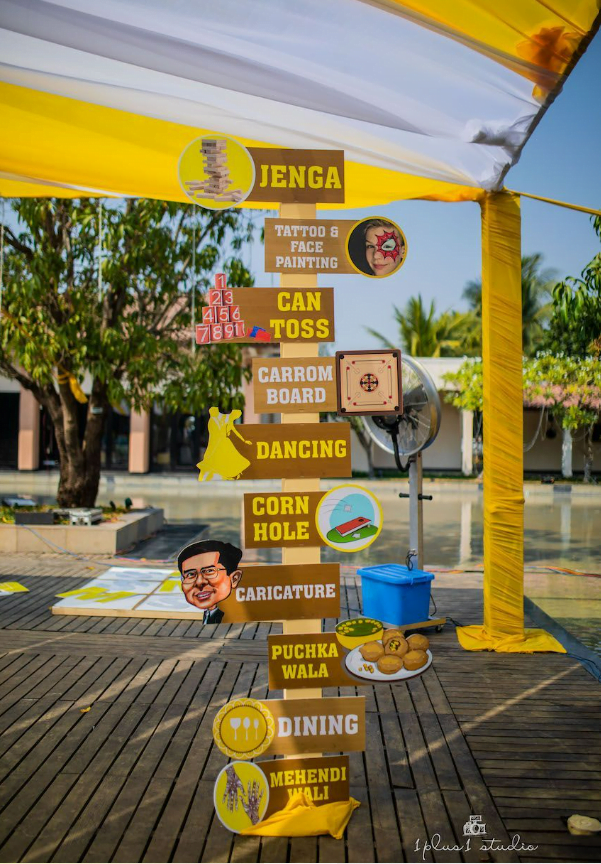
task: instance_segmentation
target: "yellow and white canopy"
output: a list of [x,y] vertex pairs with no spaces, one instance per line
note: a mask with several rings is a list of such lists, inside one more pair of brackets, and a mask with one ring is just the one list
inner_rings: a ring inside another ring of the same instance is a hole
[[0,145],[0,192],[3,196],[105,194],[185,200],[177,179],[177,158],[187,144],[207,130],[218,131],[258,146],[344,149],[347,161],[347,206],[378,204],[409,197],[461,200],[479,198],[482,190],[496,190],[564,77],[594,31],[597,0],[293,0],[0,0],[0,97],[3,135]]

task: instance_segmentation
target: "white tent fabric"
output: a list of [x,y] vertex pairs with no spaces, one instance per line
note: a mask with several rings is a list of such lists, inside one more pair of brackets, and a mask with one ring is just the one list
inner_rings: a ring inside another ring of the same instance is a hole
[[0,79],[11,84],[168,121],[262,141],[284,147],[343,148],[349,160],[377,167],[483,189],[496,189],[524,141],[541,107],[532,94],[532,81],[479,53],[380,5],[360,0],[305,0],[289,4],[278,0],[182,0],[176,4],[155,0],[55,0],[2,0],[0,7]]

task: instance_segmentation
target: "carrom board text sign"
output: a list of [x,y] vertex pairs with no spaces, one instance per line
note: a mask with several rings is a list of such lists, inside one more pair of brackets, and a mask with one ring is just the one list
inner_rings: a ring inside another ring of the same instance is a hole
[[317,530],[315,517],[317,505],[323,496],[323,492],[289,493],[249,493],[244,495],[244,535],[246,548],[256,548],[320,546],[323,542]]
[[254,147],[248,149],[255,166],[255,182],[249,197],[250,201],[290,203],[344,203],[344,150],[310,150]]
[[350,232],[356,224],[356,220],[334,220],[265,218],[265,272],[296,273],[325,273],[354,274],[358,271],[351,263],[347,255],[347,240]]
[[251,288],[210,289],[208,293],[209,306],[203,308],[203,323],[196,325],[196,343],[203,344],[222,342],[231,342],[252,344],[262,342],[325,342],[334,341],[334,295],[333,288],[319,288],[313,289]]
[[318,411],[331,412],[336,411],[337,405],[336,364],[334,358],[289,359],[273,358],[253,358],[252,365],[254,403],[255,411],[259,413],[310,413]]
[[349,767],[350,761],[348,756],[331,756],[331,757],[267,760],[258,764],[266,777],[269,790],[269,802],[264,818],[284,808],[293,795],[302,792],[317,805],[340,801],[348,801],[350,796],[349,779]]
[[276,755],[297,755],[319,751],[324,752],[361,751],[365,750],[365,698],[354,696],[317,699],[266,700],[262,703],[271,713],[275,722],[275,732],[272,742],[264,753]]

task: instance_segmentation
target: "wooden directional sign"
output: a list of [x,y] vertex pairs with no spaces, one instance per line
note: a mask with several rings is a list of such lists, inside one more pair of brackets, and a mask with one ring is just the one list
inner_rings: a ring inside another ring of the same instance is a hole
[[254,147],[248,149],[255,165],[255,184],[249,196],[249,201],[289,203],[344,203],[344,150],[310,150]]
[[199,481],[208,481],[218,476],[224,479],[253,479],[346,477],[351,474],[350,425],[346,423],[292,424],[281,425],[265,424],[235,425],[221,414],[219,418],[209,420],[209,444],[202,460],[198,465],[200,472]]
[[245,548],[256,548],[320,546],[323,542],[317,530],[315,516],[316,508],[324,493],[320,492],[294,493],[249,493],[244,495],[244,528]]
[[267,700],[262,703],[269,711],[275,720],[275,735],[264,753],[278,755],[298,755],[311,752],[320,752],[363,751],[365,747],[365,698],[353,696],[318,699]]
[[337,407],[336,388],[336,366],[334,358],[289,359],[271,358],[253,358],[252,364],[253,380],[254,406],[256,413],[313,413],[317,411],[335,412]]
[[209,306],[203,308],[203,323],[196,326],[196,343],[201,344],[220,342],[230,342],[254,344],[269,342],[325,342],[334,341],[334,295],[333,288],[319,288],[313,289],[251,288],[212,289],[208,292]]
[[293,795],[302,792],[317,805],[340,801],[348,801],[350,796],[349,781],[349,756],[332,756],[330,757],[268,760],[260,762],[260,767],[266,777],[269,791],[269,802],[264,818],[283,809]]
[[340,613],[340,585],[338,564],[315,564],[309,568],[304,565],[249,565],[242,567],[242,578],[228,598],[219,603],[219,607],[224,613],[223,622],[277,621],[287,619],[306,619],[322,617],[337,617]]
[[357,272],[347,256],[347,239],[350,232],[356,224],[356,220],[335,220],[266,218],[265,223],[265,271],[284,273],[326,273],[353,274]]

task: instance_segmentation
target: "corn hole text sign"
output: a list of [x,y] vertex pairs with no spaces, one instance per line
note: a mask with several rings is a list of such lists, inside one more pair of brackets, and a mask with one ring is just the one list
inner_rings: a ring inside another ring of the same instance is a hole
[[224,479],[259,479],[345,477],[351,474],[350,425],[345,423],[295,424],[278,425],[274,424],[235,425],[231,415],[222,415],[212,407],[208,424],[209,443],[202,460],[197,466],[199,470],[199,481],[209,481],[217,475]]
[[318,504],[323,497],[323,492],[296,493],[248,493],[244,495],[244,526],[245,548],[260,548],[320,546],[323,542],[317,530],[315,517]]
[[347,236],[355,224],[356,220],[314,220],[265,218],[265,271],[269,273],[320,273],[356,274],[356,270],[347,257]]
[[[251,344],[262,342],[329,342],[335,340],[334,321],[334,295],[333,288],[321,288],[313,289],[247,288],[210,289],[208,293],[209,306],[203,308],[203,323],[196,325],[196,344],[227,342]],[[214,317],[212,309],[216,310],[218,321],[206,320]]]
[[315,758],[292,758],[263,761],[258,765],[264,773],[269,794],[269,802],[263,819],[284,808],[293,795],[302,792],[317,805],[341,801],[348,801],[350,796],[349,779],[349,756],[332,756]]
[[392,414],[397,415],[402,413],[401,356],[400,350],[395,349],[387,351],[340,351],[336,353],[338,398],[337,413],[341,415],[381,415]]
[[317,411],[332,412],[337,410],[336,364],[334,358],[301,358],[292,360],[276,358],[253,358],[252,363],[254,406],[256,413],[313,413]]
[[255,182],[249,197],[250,201],[289,203],[344,203],[344,150],[314,150],[250,147],[248,151],[253,159],[255,167]]

